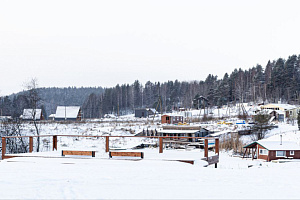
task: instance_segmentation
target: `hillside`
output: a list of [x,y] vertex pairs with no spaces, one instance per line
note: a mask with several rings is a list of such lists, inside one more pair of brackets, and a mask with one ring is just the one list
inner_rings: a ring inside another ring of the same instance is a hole
[[[101,87],[79,87],[81,88],[73,87],[60,88],[54,87],[49,88],[38,88],[38,92],[40,99],[38,107],[44,109],[44,116],[48,117],[48,116],[56,111],[56,107],[60,105],[73,106],[81,106],[84,102],[89,96],[89,95],[93,93],[99,95],[103,93],[104,89]],[[18,117],[21,115],[24,108],[30,108],[28,100],[24,91],[16,94],[12,94],[12,95],[0,98],[0,108],[3,115],[10,115],[14,117]]]

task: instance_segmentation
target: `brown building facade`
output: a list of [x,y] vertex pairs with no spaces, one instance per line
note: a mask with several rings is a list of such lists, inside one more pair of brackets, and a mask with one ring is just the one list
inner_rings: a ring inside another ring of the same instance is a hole
[[279,141],[266,141],[260,140],[262,141],[257,141],[245,146],[244,148],[245,150],[243,158],[248,153],[252,153],[252,158],[262,159],[268,161],[282,159],[300,159],[300,147],[296,142],[286,141],[281,142]]
[[162,115],[161,118],[161,123],[164,124],[178,124],[179,122],[183,123],[183,116],[179,115]]

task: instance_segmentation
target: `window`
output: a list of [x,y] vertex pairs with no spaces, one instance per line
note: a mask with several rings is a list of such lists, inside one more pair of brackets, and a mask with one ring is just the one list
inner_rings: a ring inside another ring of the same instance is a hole
[[170,120],[170,117],[167,116],[166,119],[167,121]]
[[268,150],[266,149],[259,149],[259,154],[262,155],[268,155]]
[[286,156],[286,152],[284,151],[276,151],[276,157],[285,157]]
[[290,151],[290,155],[294,155],[294,151],[292,151],[294,150]]

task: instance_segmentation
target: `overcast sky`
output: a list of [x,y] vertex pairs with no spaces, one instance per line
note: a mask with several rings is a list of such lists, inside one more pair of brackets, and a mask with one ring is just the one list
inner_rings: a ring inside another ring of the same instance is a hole
[[227,0],[215,1],[173,1],[141,1],[98,1],[77,0],[63,1],[0,0],[0,95],[6,95],[22,91],[24,82],[37,77],[40,87],[95,86],[111,87],[117,84],[132,83],[137,79],[144,83],[149,80],[162,82],[177,79],[182,81],[197,80],[204,80],[210,73],[222,78],[225,72],[231,73],[235,68],[247,69],[254,66],[258,63],[265,67],[268,61],[281,57],[285,58],[293,54],[300,54],[300,1],[251,0],[247,1],[231,1]]

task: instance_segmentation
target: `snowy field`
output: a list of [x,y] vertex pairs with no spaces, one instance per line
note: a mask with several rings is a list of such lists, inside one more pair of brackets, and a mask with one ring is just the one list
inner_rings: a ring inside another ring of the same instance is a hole
[[[115,157],[109,159],[108,153],[105,153],[105,138],[58,137],[58,150],[52,153],[52,137],[44,137],[41,142],[41,153],[23,154],[24,157],[13,158],[0,161],[0,199],[7,199],[135,199],[299,199],[300,159],[292,162],[276,163],[259,160],[244,159],[232,156],[232,152],[221,151],[220,156],[220,161],[216,170],[214,166],[202,167],[208,163],[202,160],[204,152],[200,149],[188,150],[165,149],[163,154],[158,154],[158,148],[149,148],[129,151],[144,151],[145,159],[123,159]],[[42,135],[125,136],[132,136],[147,128],[151,129],[162,128],[158,123],[152,123],[148,120],[126,120],[121,121],[111,121],[68,124],[60,123],[49,123],[41,124],[39,128]],[[296,125],[280,123],[277,128],[271,130],[266,136],[266,140],[280,140],[279,135],[283,135],[283,140],[300,142],[300,133]],[[129,149],[143,143],[158,143],[157,139],[131,138],[110,138],[110,149],[124,148]],[[73,150],[96,150],[96,157],[61,156],[61,150]],[[212,123],[205,124],[195,123],[193,124],[221,131],[238,129],[246,125],[228,125]],[[23,124],[21,128],[24,135],[31,135],[35,132],[32,124]],[[245,144],[252,142],[252,137],[242,135],[241,139]],[[196,160],[194,165],[173,160]],[[36,138],[33,145],[36,150]],[[27,156],[40,156],[38,157],[25,157]]]
[[[203,167],[203,161],[196,162],[195,165],[173,161],[167,161],[160,159],[147,159],[147,154],[144,160],[126,160],[102,158],[87,158],[83,159],[73,158],[44,158],[22,157],[3,160],[0,163],[0,178],[1,198],[6,199],[99,199],[216,199],[279,199],[300,198],[298,190],[300,185],[299,181],[300,177],[300,162],[278,163],[269,163],[257,160],[242,159],[235,157],[231,157],[228,153],[222,152],[219,165],[216,170],[213,166]],[[169,150],[168,154],[174,157],[183,151]]]

